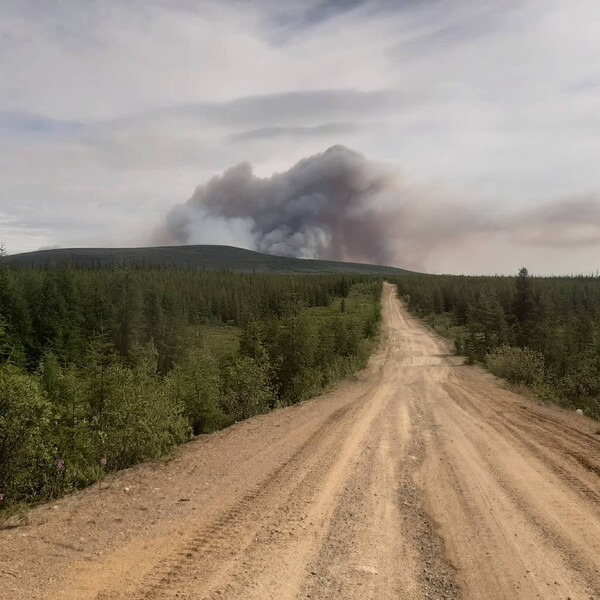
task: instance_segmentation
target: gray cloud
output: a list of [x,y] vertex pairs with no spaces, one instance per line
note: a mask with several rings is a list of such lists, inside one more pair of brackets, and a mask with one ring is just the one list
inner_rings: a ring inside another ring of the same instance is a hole
[[270,140],[268,139],[294,137],[309,138],[327,136],[332,134],[349,133],[355,133],[362,129],[361,125],[353,123],[329,123],[312,127],[267,127],[245,131],[229,135],[226,139],[235,141]]
[[36,135],[51,136],[55,135],[64,136],[70,135],[80,131],[83,126],[80,122],[55,119],[28,112],[5,111],[0,113],[0,133],[7,135]]
[[567,92],[580,93],[585,93],[598,90],[600,87],[600,76],[593,76],[591,77],[587,77],[572,84],[566,87]]
[[286,1],[275,2],[271,0],[263,1],[263,5],[271,10],[265,11],[266,17],[271,24],[288,30],[309,28],[353,10],[365,2],[362,0],[308,0],[302,3]]
[[[417,98],[413,95],[395,90],[379,90],[368,92],[349,89],[333,89],[243,96],[229,101],[188,103],[151,109],[108,119],[93,119],[79,122],[62,120],[39,114],[10,112],[0,113],[0,131],[16,136],[51,135],[94,155],[102,163],[121,170],[137,167],[152,167],[163,170],[175,166],[204,164],[209,169],[224,159],[235,159],[235,149],[231,144],[276,141],[300,142],[324,138],[328,141],[367,132],[375,127],[377,121],[418,104]],[[348,121],[328,121],[334,118],[347,118]]]
[[511,217],[505,222],[498,225],[514,232],[515,240],[522,244],[547,248],[583,248],[600,245],[600,194],[591,194],[587,196],[558,200]]
[[447,2],[443,10],[440,10],[440,4],[436,2],[413,5],[410,14],[409,27],[404,28],[401,41],[391,47],[391,51],[401,56],[427,60],[434,54],[459,47],[471,47],[486,38],[518,29],[522,24],[517,17],[519,5],[512,0],[499,0],[487,1],[483,0],[475,5],[461,2]]
[[389,89],[370,91],[363,91],[356,89],[316,89],[301,91],[250,95],[223,102],[182,104],[144,112],[114,120],[115,124],[160,118],[191,118],[234,127],[239,126],[246,127],[251,124],[255,126],[263,125],[322,122],[334,119],[363,117],[371,115],[396,113],[426,101],[428,97],[421,93]]

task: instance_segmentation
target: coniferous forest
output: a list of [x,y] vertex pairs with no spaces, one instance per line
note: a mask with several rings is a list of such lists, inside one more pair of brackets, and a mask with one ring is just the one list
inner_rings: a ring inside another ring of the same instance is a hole
[[399,293],[413,313],[424,318],[436,331],[454,340],[457,353],[466,355],[469,362],[483,363],[490,371],[512,383],[529,387],[543,400],[555,402],[569,408],[579,408],[593,418],[600,419],[600,277],[532,277],[523,267],[517,277],[484,277],[408,275],[395,279]]
[[[172,268],[10,268],[0,260],[0,507],[57,497],[101,479],[106,473],[159,457],[195,435],[214,431],[240,420],[309,398],[365,365],[379,328],[381,280],[364,275],[259,275]],[[583,410],[587,415],[600,419],[600,277],[536,278],[522,268],[517,277],[487,277],[404,275],[393,279],[409,309],[454,342],[456,351],[514,384],[530,387],[541,399]]]
[[98,480],[108,472],[161,456],[192,436],[216,430],[239,420],[306,399],[364,366],[379,328],[381,282],[364,276],[344,275],[303,276],[214,273],[171,268],[79,269],[64,267],[45,269],[8,269],[5,264],[0,270],[0,507],[57,497]]

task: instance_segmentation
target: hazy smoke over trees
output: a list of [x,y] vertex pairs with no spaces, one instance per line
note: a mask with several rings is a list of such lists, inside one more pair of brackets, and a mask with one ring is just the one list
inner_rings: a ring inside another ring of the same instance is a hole
[[173,208],[167,219],[167,235],[169,243],[186,244],[227,244],[285,256],[366,262],[401,266],[416,269],[426,268],[430,258],[443,252],[448,244],[477,246],[485,235],[506,234],[510,241],[525,247],[589,246],[600,243],[600,204],[596,196],[568,199],[539,207],[506,214],[493,213],[490,207],[451,198],[439,190],[414,185],[390,167],[367,159],[362,155],[343,146],[334,146],[321,153],[303,159],[287,171],[263,178],[254,175],[248,163],[239,164],[199,186],[187,202]]

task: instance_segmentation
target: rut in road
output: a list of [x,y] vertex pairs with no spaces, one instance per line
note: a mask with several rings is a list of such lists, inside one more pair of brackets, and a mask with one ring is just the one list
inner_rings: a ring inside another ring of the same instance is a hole
[[449,354],[447,345],[408,315],[396,297],[393,286],[384,285],[381,345],[360,377],[319,398],[252,419],[186,445],[167,463],[143,465],[115,475],[83,492],[31,511],[26,526],[0,532],[0,599],[72,600],[179,599],[294,599],[298,598],[383,599],[600,599],[600,438],[592,421],[556,408],[544,407],[502,388],[493,377]]

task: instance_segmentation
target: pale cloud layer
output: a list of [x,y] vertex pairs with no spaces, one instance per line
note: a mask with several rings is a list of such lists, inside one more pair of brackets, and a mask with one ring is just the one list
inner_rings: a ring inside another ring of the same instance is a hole
[[[414,243],[398,245],[397,265],[447,272],[513,272],[523,263],[536,272],[589,272],[600,268],[600,235],[597,204],[600,191],[600,43],[600,5],[594,0],[508,0],[354,1],[274,1],[108,0],[96,3],[79,0],[4,0],[0,5],[0,238],[13,253],[53,245],[137,245],[145,243],[175,205],[187,201],[197,185],[241,162],[252,163],[256,176],[267,177],[335,144],[343,144],[398,173],[405,189],[414,188],[411,222],[401,221],[396,229]],[[196,241],[250,244],[244,220],[223,227],[220,221],[210,228],[210,238]],[[402,211],[405,200],[391,198],[385,201]],[[447,243],[427,244],[433,231]]]

